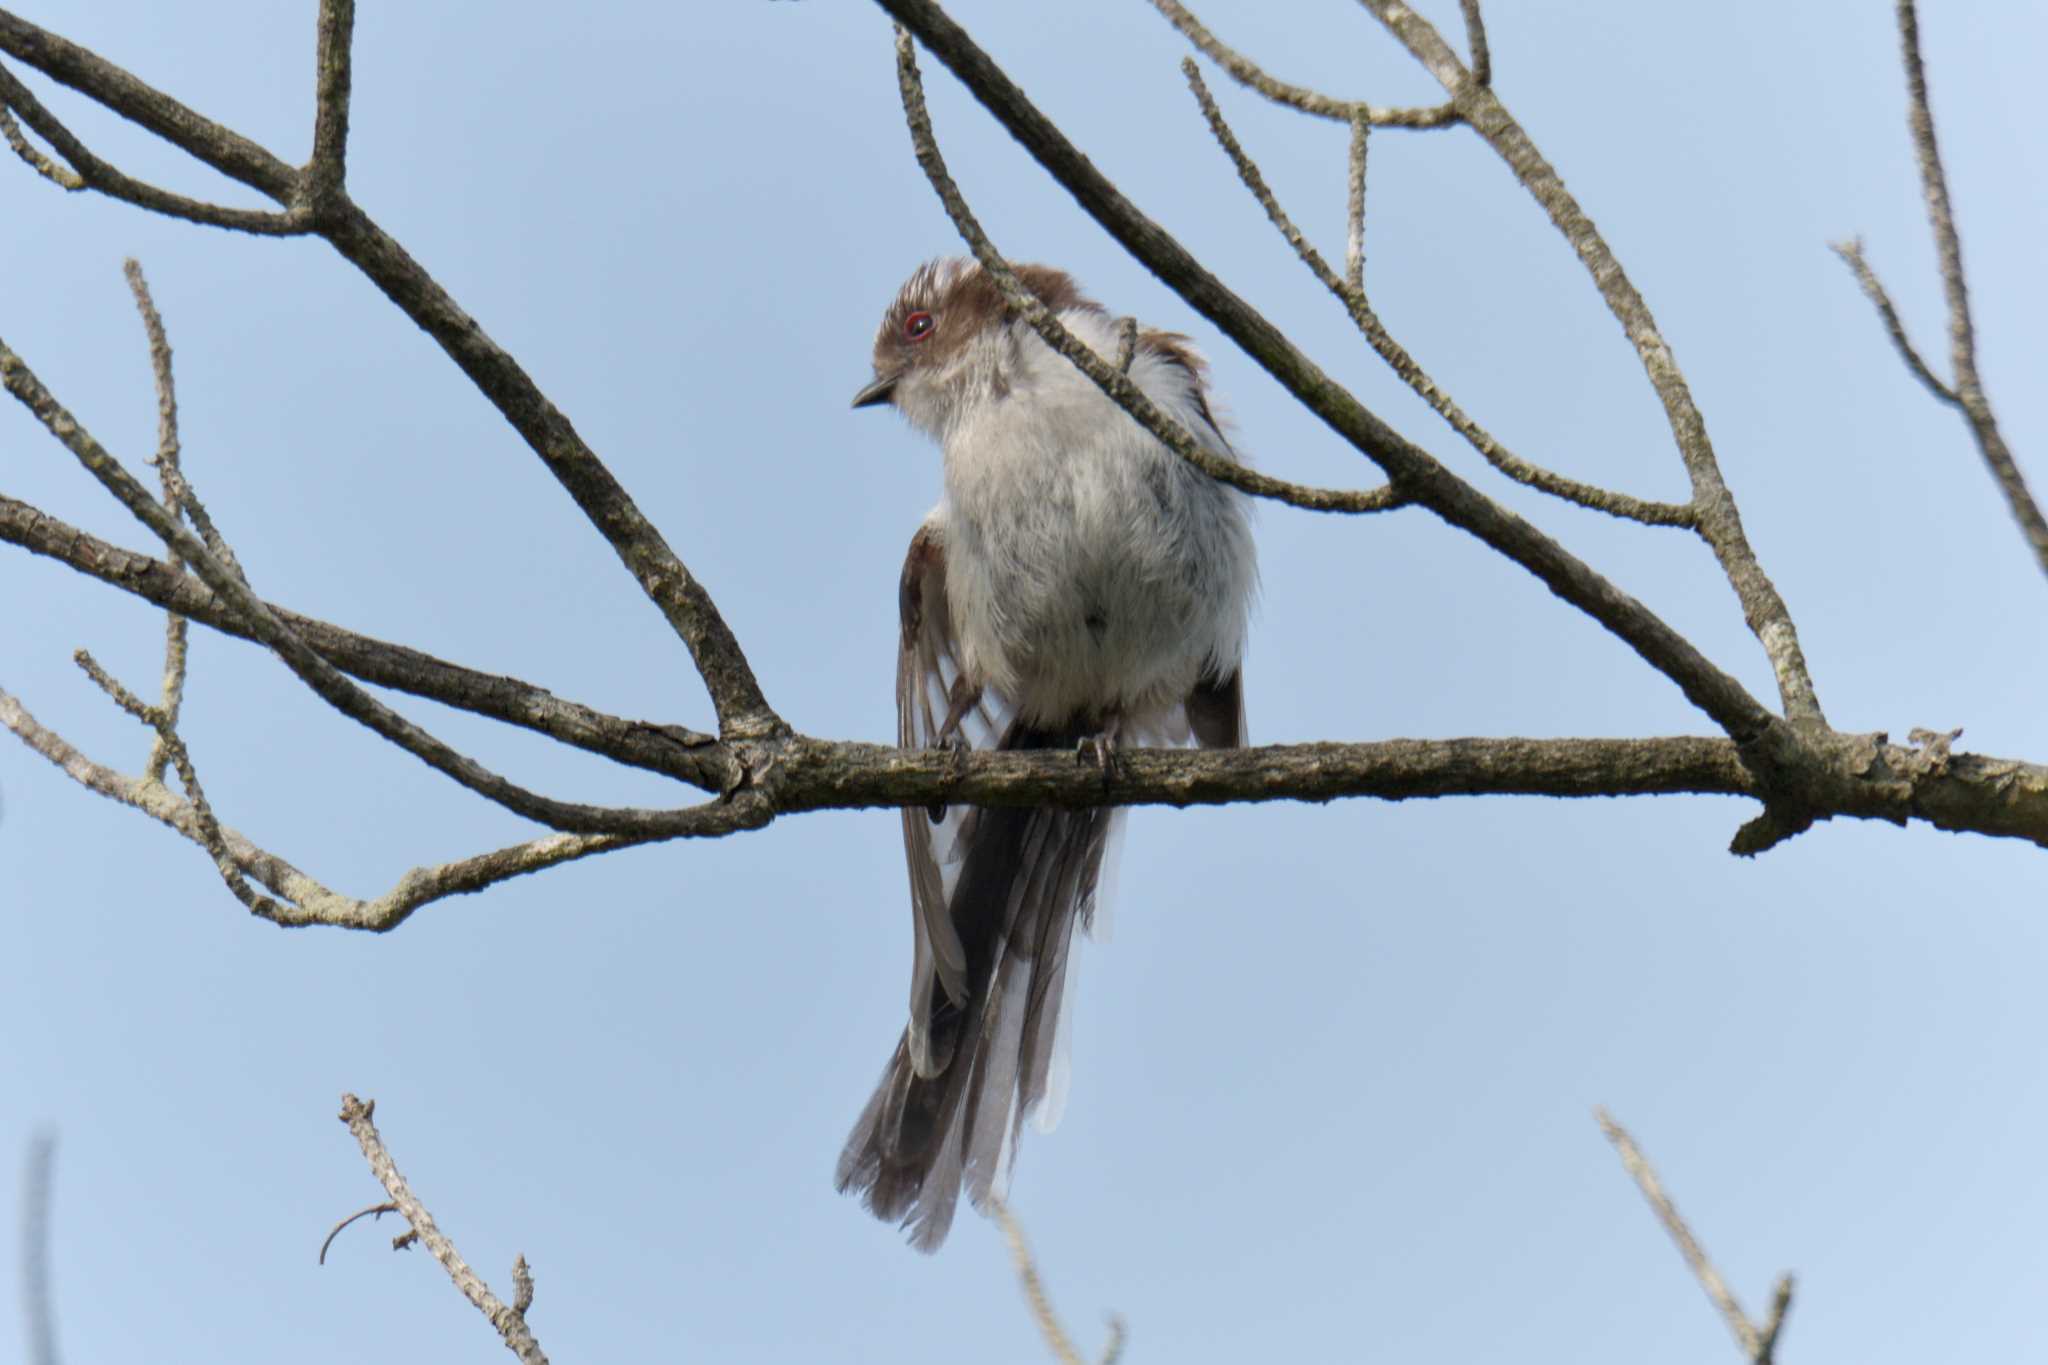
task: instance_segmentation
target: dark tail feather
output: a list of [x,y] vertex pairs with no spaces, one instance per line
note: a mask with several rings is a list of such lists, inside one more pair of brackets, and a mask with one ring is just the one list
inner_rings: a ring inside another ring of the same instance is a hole
[[[917,1076],[905,1036],[842,1151],[835,1182],[841,1192],[858,1192],[877,1217],[903,1225],[916,1249],[931,1252],[944,1242],[963,1182],[977,1207],[1003,1187],[1023,1116],[1048,1095],[1071,936],[1090,906],[1115,811],[976,809],[950,908],[968,958],[969,1000],[961,1007],[934,990],[930,1025],[936,1054],[950,1059],[934,1076]],[[1076,737],[1013,729],[1002,748],[1033,749],[1071,746]]]

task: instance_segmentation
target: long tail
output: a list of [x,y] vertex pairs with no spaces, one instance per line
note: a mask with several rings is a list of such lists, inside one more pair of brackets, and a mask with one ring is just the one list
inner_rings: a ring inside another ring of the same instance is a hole
[[[1072,931],[1092,919],[1097,882],[1111,835],[1121,824],[1120,810],[988,809],[969,811],[958,840],[965,854],[948,905],[968,958],[968,999],[956,1004],[941,988],[930,992],[930,1055],[939,1061],[929,1076],[917,1074],[906,1031],[841,1153],[836,1182],[840,1192],[857,1191],[876,1216],[903,1226],[918,1250],[935,1251],[947,1235],[962,1185],[978,1208],[1004,1189],[1023,1117],[1037,1110],[1043,1128],[1056,1121],[1065,1086],[1063,1007]],[[1005,736],[1004,749],[1072,747],[1076,736],[1018,729]]]

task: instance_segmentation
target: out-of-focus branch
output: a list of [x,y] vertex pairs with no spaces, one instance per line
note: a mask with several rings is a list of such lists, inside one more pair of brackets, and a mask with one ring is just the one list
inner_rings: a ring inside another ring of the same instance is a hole
[[916,157],[967,245],[1002,292],[1010,307],[1139,423],[1182,458],[1212,477],[1256,496],[1266,497],[1308,510],[1353,513],[1389,510],[1405,501],[1391,485],[1364,491],[1314,489],[1262,474],[1202,447],[1179,421],[1161,410],[1123,373],[1066,330],[1053,313],[1022,282],[987,237],[948,173],[932,131],[909,31],[900,27],[895,31],[899,87]]
[[[1065,1365],[1086,1365],[1053,1307],[1026,1241],[1020,1224],[1003,1201],[992,1198],[990,1208],[1001,1227],[1012,1258],[1013,1265],[1034,1321],[1053,1356]],[[1099,1365],[1116,1365],[1126,1340],[1126,1328],[1121,1316],[1111,1315],[1110,1335]]]
[[1876,308],[1893,344],[1914,376],[1942,401],[1958,409],[1965,418],[1982,457],[2042,571],[2048,574],[2048,524],[2004,438],[1979,375],[1970,302],[1952,204],[1939,150],[1920,45],[1915,0],[1898,0],[1896,14],[1909,99],[1909,125],[1946,301],[1953,385],[1941,381],[1910,341],[1890,297],[1865,258],[1860,240],[1834,245]]
[[21,1304],[27,1336],[29,1365],[60,1365],[61,1359],[56,1337],[56,1319],[50,1267],[50,1213],[53,1195],[55,1138],[49,1133],[39,1133],[31,1139],[23,1169],[21,1192],[20,1242]]
[[429,1210],[416,1197],[397,1168],[373,1122],[375,1101],[363,1102],[352,1094],[344,1094],[339,1116],[357,1140],[372,1172],[419,1238],[465,1296],[487,1319],[523,1365],[546,1365],[547,1359],[526,1323],[525,1313],[531,1302],[531,1281],[522,1254],[515,1275],[518,1302],[511,1306],[500,1300],[468,1265],[450,1239],[441,1232]]
[[1602,1108],[1594,1110],[1597,1123],[1616,1150],[1623,1165],[1678,1248],[1680,1254],[1737,1341],[1750,1365],[1772,1365],[1775,1348],[1792,1296],[1795,1282],[1789,1273],[1780,1276],[1774,1288],[1772,1308],[1762,1328],[1752,1323],[1686,1224],[1632,1137]]
[[1349,282],[1339,277],[1280,206],[1257,166],[1236,138],[1191,58],[1185,58],[1182,70],[1213,133],[1247,188],[1307,268],[1339,300],[1369,344],[1394,373],[1500,472],[1516,481],[1574,504],[1650,525],[1692,526],[1695,518],[1691,505],[1651,502],[1560,476],[1513,453],[1472,420],[1385,328],[1370,305],[1363,287],[1363,205],[1365,126],[1355,124],[1350,197],[1353,208],[1348,259],[1354,278]]
[[1822,728],[1826,723],[1789,609],[1749,545],[1734,498],[1723,478],[1703,418],[1671,350],[1644,301],[1600,233],[1522,127],[1493,92],[1461,61],[1436,28],[1401,0],[1361,1],[1443,86],[1463,120],[1498,154],[1572,247],[1639,356],[1649,382],[1659,398],[1692,486],[1693,524],[1714,553],[1774,671],[1785,717],[1796,724]]

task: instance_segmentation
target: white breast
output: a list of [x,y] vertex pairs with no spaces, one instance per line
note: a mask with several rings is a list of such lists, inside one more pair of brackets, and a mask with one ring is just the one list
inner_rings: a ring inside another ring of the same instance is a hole
[[[968,669],[1014,701],[1026,719],[1036,724],[1099,723],[1112,714],[1139,721],[1178,705],[1202,672],[1228,673],[1239,661],[1256,570],[1242,495],[1204,475],[1161,445],[1020,322],[990,339],[995,382],[985,397],[963,406],[944,436],[947,575],[954,627]],[[1205,417],[1188,370],[1155,351],[1141,350],[1129,371],[1134,382],[1214,451],[1236,458]],[[1061,319],[1103,356],[1117,354],[1116,324],[1097,312],[1074,310]]]

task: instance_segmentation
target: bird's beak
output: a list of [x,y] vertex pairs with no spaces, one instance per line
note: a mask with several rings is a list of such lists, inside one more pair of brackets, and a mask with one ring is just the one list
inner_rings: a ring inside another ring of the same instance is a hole
[[851,407],[858,408],[872,406],[891,402],[894,390],[900,378],[900,374],[891,374],[877,378],[862,388],[854,395]]

